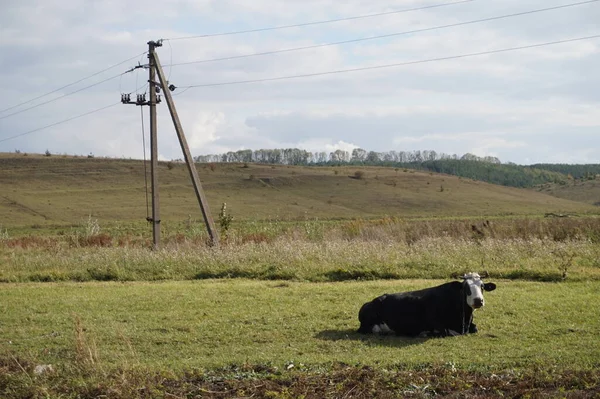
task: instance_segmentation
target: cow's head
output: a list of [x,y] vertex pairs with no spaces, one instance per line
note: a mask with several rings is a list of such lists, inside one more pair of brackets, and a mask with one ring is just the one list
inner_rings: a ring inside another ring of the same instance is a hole
[[[473,309],[477,309],[484,306],[484,302],[483,291],[492,291],[496,289],[496,284],[492,283],[484,283],[482,280],[483,277],[476,273],[468,273],[462,276],[463,282],[463,288],[466,295],[466,301],[468,305]],[[487,278],[487,275],[483,276]]]

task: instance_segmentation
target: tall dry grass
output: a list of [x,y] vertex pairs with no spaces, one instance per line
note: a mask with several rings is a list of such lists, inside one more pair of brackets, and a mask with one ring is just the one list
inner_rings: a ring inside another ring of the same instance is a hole
[[446,220],[408,222],[391,218],[369,221],[357,220],[337,223],[313,221],[292,224],[266,223],[251,226],[243,225],[231,229],[219,248],[210,248],[204,234],[189,236],[179,233],[165,237],[161,251],[150,251],[148,238],[117,237],[104,240],[94,236],[74,240],[72,236],[11,238],[0,243],[0,255],[5,261],[0,270],[0,281],[88,281],[183,280],[213,278],[281,279],[307,281],[335,281],[360,279],[445,278],[468,271],[486,270],[496,277],[550,281],[600,279],[600,246],[597,239],[600,228],[600,219],[585,219],[555,220],[539,219],[482,221]]

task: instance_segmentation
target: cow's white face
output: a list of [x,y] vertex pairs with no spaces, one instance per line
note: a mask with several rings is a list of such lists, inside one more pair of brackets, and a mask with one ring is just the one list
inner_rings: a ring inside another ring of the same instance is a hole
[[465,282],[463,283],[466,295],[466,300],[468,305],[473,309],[478,309],[484,306],[485,304],[483,293],[483,291],[493,291],[497,286],[493,283],[484,283],[481,278],[477,273],[469,273],[463,277]]

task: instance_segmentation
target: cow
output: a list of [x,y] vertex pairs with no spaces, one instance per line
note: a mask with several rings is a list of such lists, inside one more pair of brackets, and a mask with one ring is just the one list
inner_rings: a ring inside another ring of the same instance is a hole
[[394,333],[401,336],[454,336],[478,332],[477,328],[473,321],[473,312],[484,306],[483,291],[492,291],[496,289],[496,283],[484,283],[481,276],[476,273],[469,273],[462,276],[462,281],[455,281],[429,288],[414,291],[382,295],[363,305],[360,310],[358,316],[360,324],[359,333],[367,334],[372,333]]

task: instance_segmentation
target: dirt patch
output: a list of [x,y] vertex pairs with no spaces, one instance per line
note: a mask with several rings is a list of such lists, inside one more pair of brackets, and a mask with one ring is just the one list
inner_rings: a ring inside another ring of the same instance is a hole
[[162,372],[149,372],[141,370],[122,370],[106,373],[99,370],[69,370],[68,374],[57,372],[36,378],[35,384],[22,374],[32,374],[35,365],[14,358],[0,359],[0,394],[4,395],[18,392],[32,398],[43,397],[35,393],[59,397],[95,398],[100,397],[123,398],[176,397],[228,398],[233,397],[280,398],[423,398],[435,397],[458,398],[521,397],[542,398],[592,398],[600,396],[600,370],[580,371],[537,369],[525,371],[480,372],[455,369],[452,365],[432,366],[424,365],[418,368],[404,369],[381,369],[365,366],[337,364],[319,369],[307,369],[302,365],[289,364],[280,368],[269,365],[248,365],[234,366],[212,371],[189,371],[177,376]]

